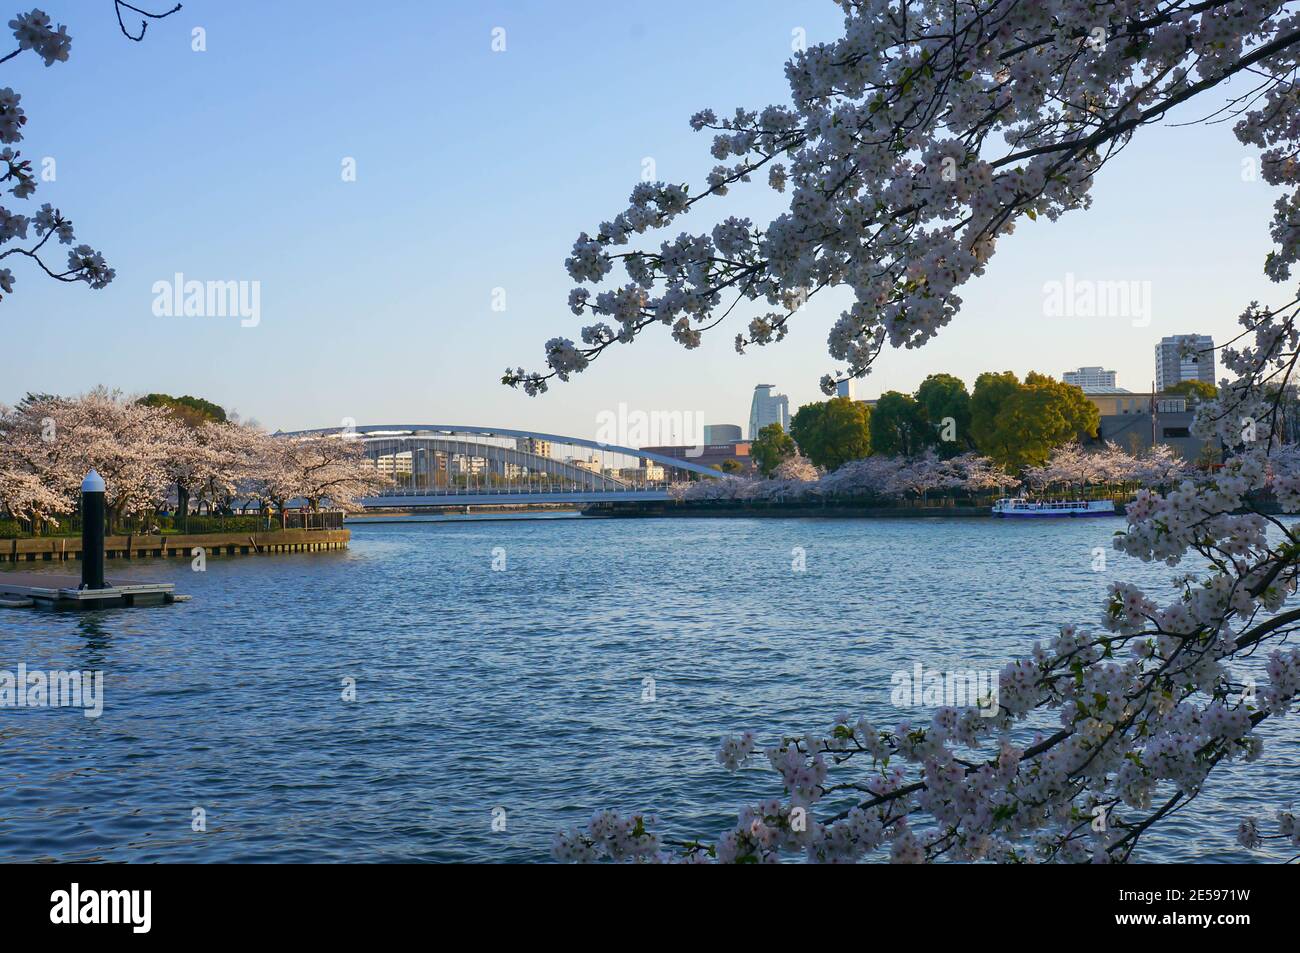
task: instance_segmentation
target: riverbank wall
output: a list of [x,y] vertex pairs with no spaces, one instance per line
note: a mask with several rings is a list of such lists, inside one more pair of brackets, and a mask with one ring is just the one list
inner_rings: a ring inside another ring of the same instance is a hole
[[[876,506],[853,503],[790,501],[714,501],[695,500],[691,501],[617,502],[595,504],[582,510],[584,516],[605,517],[699,517],[852,518],[934,518],[941,519],[964,518],[989,518],[993,515],[991,506],[953,504],[933,505]],[[1116,502],[1115,511],[1119,516],[1124,512],[1123,504]]]
[[[105,554],[108,559],[167,558],[192,558],[194,549],[199,548],[207,556],[336,551],[347,548],[351,533],[347,530],[300,530],[245,533],[216,533],[181,535],[142,535],[108,536],[105,541]],[[0,563],[47,562],[75,561],[81,558],[81,537],[35,537],[18,539],[0,539]]]
[[[950,503],[926,505],[875,506],[853,501],[824,500],[812,502],[805,500],[700,500],[678,501],[667,500],[634,502],[625,501],[591,504],[581,510],[582,516],[607,518],[666,517],[689,517],[870,518],[986,518],[992,516],[992,506]],[[1252,512],[1273,516],[1290,515],[1274,499],[1251,499],[1248,506],[1235,511],[1234,516]],[[1116,516],[1125,516],[1129,499],[1112,500]]]
[[907,506],[887,507],[860,505],[822,505],[803,502],[747,501],[619,502],[595,504],[582,510],[584,516],[615,517],[733,517],[827,518],[914,518],[918,517],[959,518],[991,517],[991,506]]

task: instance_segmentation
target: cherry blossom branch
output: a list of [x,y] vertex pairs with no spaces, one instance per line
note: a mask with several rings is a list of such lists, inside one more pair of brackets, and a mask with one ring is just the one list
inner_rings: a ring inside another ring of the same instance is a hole
[[[117,19],[122,34],[133,41],[142,41],[148,26],[148,19],[162,19],[171,15],[182,9],[181,3],[177,3],[173,8],[162,13],[151,13],[134,6],[124,0],[114,0]],[[122,12],[124,8],[142,16],[138,35],[132,35],[125,26],[122,17]]]

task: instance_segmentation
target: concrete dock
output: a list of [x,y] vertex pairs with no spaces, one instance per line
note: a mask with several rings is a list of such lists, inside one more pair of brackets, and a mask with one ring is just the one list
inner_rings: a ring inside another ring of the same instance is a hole
[[90,609],[162,605],[187,600],[187,596],[176,596],[173,583],[108,582],[105,589],[80,589],[80,576],[52,573],[0,572],[0,608],[19,608]]

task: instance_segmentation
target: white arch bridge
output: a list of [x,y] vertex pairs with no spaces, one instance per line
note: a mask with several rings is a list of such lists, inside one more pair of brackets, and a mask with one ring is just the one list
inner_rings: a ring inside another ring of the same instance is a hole
[[668,484],[721,476],[718,471],[691,461],[639,449],[560,435],[504,428],[422,424],[384,424],[283,433],[281,437],[332,436],[358,441],[377,470],[393,479],[393,486],[381,494],[358,501],[366,508],[488,505],[533,505],[598,502],[614,500],[647,501],[668,499]]

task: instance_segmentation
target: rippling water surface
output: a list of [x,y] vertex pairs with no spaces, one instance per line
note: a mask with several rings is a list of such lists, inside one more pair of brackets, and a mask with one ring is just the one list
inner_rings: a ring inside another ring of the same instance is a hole
[[[1140,564],[1108,549],[1119,520],[1016,522],[981,520],[526,520],[355,525],[346,553],[210,558],[203,574],[180,562],[109,563],[110,578],[167,579],[194,601],[172,607],[79,614],[0,610],[0,668],[99,669],[105,673],[105,714],[95,721],[74,710],[0,710],[0,860],[229,861],[546,860],[552,833],[604,807],[655,810],[670,834],[716,836],[748,800],[779,793],[770,771],[724,772],[712,756],[720,733],[754,727],[765,739],[780,731],[823,729],[839,711],[865,712],[881,725],[908,717],[890,704],[890,675],[915,664],[999,667],[1066,621],[1093,623],[1110,578],[1135,579],[1165,597],[1173,570]],[[1264,762],[1216,772],[1205,795],[1146,839],[1137,860],[1246,861],[1272,857],[1235,846],[1235,821],[1244,810],[1268,816],[1300,790],[1299,730],[1295,722],[1267,725]],[[356,679],[356,702],[341,701],[342,679]],[[190,830],[194,808],[206,811],[207,832]],[[1094,547],[1106,547],[1106,572],[1093,572]],[[504,809],[505,831],[491,829],[497,808]],[[798,546],[807,570],[794,572]]]

